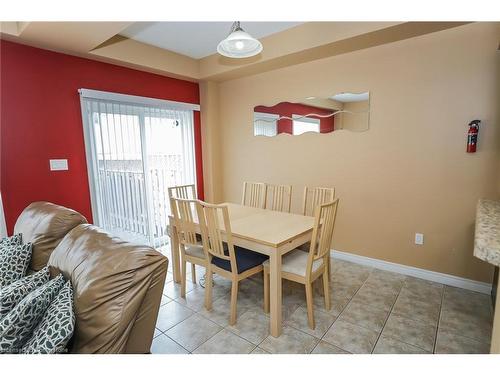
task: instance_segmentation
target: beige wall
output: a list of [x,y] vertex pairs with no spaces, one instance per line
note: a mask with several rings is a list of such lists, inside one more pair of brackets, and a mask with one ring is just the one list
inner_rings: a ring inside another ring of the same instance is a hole
[[[298,212],[303,185],[335,186],[341,200],[334,244],[334,249],[482,281],[491,281],[492,267],[472,256],[475,205],[479,197],[498,198],[498,176],[500,132],[498,119],[499,85],[498,24],[471,24],[445,31],[221,83],[218,87],[220,161],[216,162],[221,173],[214,177],[214,197],[229,201],[239,201],[243,180],[250,180],[292,184],[294,188],[293,210]],[[369,90],[371,95],[370,131],[361,133],[339,131],[324,135],[306,134],[300,136],[252,137],[252,110],[255,105],[267,105],[283,101],[296,101],[306,96],[326,97],[339,91],[361,92]],[[474,118],[480,118],[484,124],[480,132],[479,151],[475,154],[465,154],[467,123]],[[415,232],[425,233],[425,243],[422,247],[413,244]]]

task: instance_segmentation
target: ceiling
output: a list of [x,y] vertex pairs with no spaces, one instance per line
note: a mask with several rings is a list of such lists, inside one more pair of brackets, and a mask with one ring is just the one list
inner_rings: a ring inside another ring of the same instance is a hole
[[[137,41],[175,52],[192,58],[199,59],[216,53],[216,49],[219,42],[229,34],[231,28],[232,22],[135,22],[120,33],[121,35]],[[277,33],[301,24],[300,22],[241,22],[241,27],[255,38],[261,38],[272,34]]]
[[[83,22],[32,22],[0,21],[0,38],[10,41],[159,74],[194,81],[219,82],[261,73],[307,62],[335,56],[465,25],[467,22],[265,22],[243,22],[242,27],[263,43],[264,50],[261,54],[247,59],[230,59],[216,54],[216,46],[229,32],[232,22]],[[154,45],[161,43],[161,48]]]
[[344,93],[336,94],[330,98],[339,102],[346,103],[355,102],[359,102],[369,100],[369,92],[366,92],[362,93]]

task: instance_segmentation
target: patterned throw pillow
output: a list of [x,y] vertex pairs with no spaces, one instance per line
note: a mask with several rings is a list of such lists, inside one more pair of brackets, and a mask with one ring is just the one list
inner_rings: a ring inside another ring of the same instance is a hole
[[0,240],[0,247],[3,246],[21,245],[22,243],[22,234],[20,233],[17,234],[10,237],[5,237],[1,239]]
[[28,268],[30,262],[32,251],[32,246],[31,242],[26,244],[16,245],[4,245],[0,246],[0,288],[4,287],[24,277]]
[[73,333],[75,324],[75,316],[73,310],[73,293],[70,281],[67,281],[57,296],[52,302],[38,325],[35,329],[31,337],[21,349],[21,353],[30,354],[47,354],[62,353],[66,351],[66,346],[70,339]]
[[28,341],[34,329],[37,325],[52,301],[64,284],[64,279],[61,274],[47,283],[31,292],[16,305],[0,322],[0,353],[18,353],[23,345]]
[[18,280],[5,287],[0,288],[0,320],[22,300],[27,295],[31,292],[49,281],[50,272],[48,267],[45,268],[33,274]]

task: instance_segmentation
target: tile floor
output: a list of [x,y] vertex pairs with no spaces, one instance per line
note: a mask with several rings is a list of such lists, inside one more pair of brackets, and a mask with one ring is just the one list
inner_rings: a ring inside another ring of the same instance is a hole
[[[188,281],[186,299],[180,298],[180,285],[174,284],[170,271],[165,286],[151,351],[153,353],[311,353],[315,354],[382,353],[488,353],[492,326],[492,309],[490,297],[486,295],[337,260],[332,260],[332,279],[331,288],[332,310],[325,311],[320,282],[315,289],[315,309],[316,327],[314,331],[308,327],[303,286],[287,281],[283,281],[283,334],[278,338],[271,337],[268,332],[269,318],[263,311],[263,289],[261,275],[241,282],[238,298],[238,320],[235,326],[228,326],[230,282],[216,276],[214,282],[213,310],[209,312],[204,309],[204,289]],[[204,275],[201,267],[196,276]]]

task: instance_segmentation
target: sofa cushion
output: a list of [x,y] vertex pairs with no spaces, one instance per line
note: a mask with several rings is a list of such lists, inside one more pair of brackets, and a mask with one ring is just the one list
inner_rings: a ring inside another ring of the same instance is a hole
[[66,234],[77,225],[88,222],[80,213],[65,207],[46,202],[34,202],[24,209],[17,220],[14,229],[14,233],[22,233],[23,241],[33,243],[33,252],[31,260],[30,268],[37,271],[45,267],[51,253]]
[[22,244],[22,234],[20,233],[9,237],[5,237],[0,240],[0,246],[11,245],[18,245]]
[[[132,244],[109,234],[98,227],[88,224],[82,224],[70,231],[51,254],[48,264],[53,274],[60,272],[70,281],[73,287],[76,324],[71,347],[71,353],[119,353],[140,351],[145,352],[149,350],[154,330],[154,326],[158,312],[168,259],[151,247]],[[146,343],[147,349],[142,345],[132,345],[127,341],[138,323],[140,327],[141,343]],[[151,287],[156,292],[151,296]]]
[[58,276],[47,283],[31,292],[16,305],[0,322],[0,353],[18,353],[23,345],[31,336],[34,329],[37,325],[50,304],[64,284],[64,277]]
[[22,346],[21,353],[30,354],[47,354],[62,353],[67,351],[66,346],[70,339],[73,333],[75,324],[75,316],[73,312],[73,293],[70,281],[67,281],[53,300],[27,342]]
[[0,245],[0,288],[5,287],[14,282],[24,277],[29,265],[32,253],[32,243],[25,243],[27,244],[15,245]]
[[22,278],[5,287],[0,288],[0,320],[10,311],[27,295],[31,292],[49,281],[49,271],[47,266],[45,268],[31,275]]

